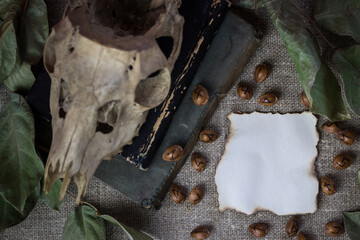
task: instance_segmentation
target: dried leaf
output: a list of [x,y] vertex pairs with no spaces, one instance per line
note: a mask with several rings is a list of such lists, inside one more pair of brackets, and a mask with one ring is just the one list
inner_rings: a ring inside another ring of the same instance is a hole
[[34,120],[30,108],[24,99],[19,95],[12,93],[10,97],[9,101],[4,105],[0,114],[0,167],[1,171],[0,178],[0,193],[19,213],[23,212],[26,200],[30,194],[37,186],[43,174],[43,164],[35,152],[34,143]]
[[351,240],[359,240],[360,238],[360,212],[343,212],[344,224],[346,233]]
[[318,47],[313,37],[307,29],[302,21],[302,17],[293,5],[286,0],[275,0],[264,3],[267,10],[280,35],[283,40],[291,58],[295,64],[300,80],[302,86],[311,104],[311,112],[323,115],[332,121],[341,121],[351,118],[342,99],[339,83],[329,68],[321,59]]
[[141,232],[133,229],[123,224],[118,222],[117,220],[112,217],[108,215],[101,215],[100,217],[102,218],[111,224],[116,226],[120,226],[122,229],[127,235],[130,240],[152,240],[154,239],[150,237],[144,233]]
[[65,240],[97,240],[101,239],[101,240],[106,238],[105,226],[102,218],[97,216],[97,212],[91,207],[84,205],[76,207],[74,211],[70,213],[67,219],[64,227],[62,239]]
[[340,35],[344,35],[353,37],[359,44],[360,40],[360,0],[331,0],[333,1],[325,0],[317,0],[314,13],[314,17],[317,23],[319,24],[329,31],[336,34]]
[[32,210],[36,204],[39,198],[40,194],[40,187],[38,184],[38,187],[34,190],[33,191],[26,200],[25,206],[24,208],[23,215],[20,213],[9,203],[0,195],[0,220],[1,218],[0,225],[0,234],[5,229],[19,223],[25,219],[29,214]]
[[60,212],[61,204],[62,203],[59,199],[60,190],[62,183],[60,180],[57,180],[47,195],[45,191],[43,191],[41,195],[40,200],[46,204],[51,208],[55,210]]
[[356,115],[360,116],[360,45],[356,45],[350,47],[346,49],[341,49],[337,50],[333,56],[332,60],[337,71],[341,74],[341,78],[343,82],[345,95],[349,106]]

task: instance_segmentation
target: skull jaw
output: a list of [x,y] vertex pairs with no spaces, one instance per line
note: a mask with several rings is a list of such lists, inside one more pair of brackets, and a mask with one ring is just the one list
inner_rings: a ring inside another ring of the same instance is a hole
[[[131,143],[134,136],[137,136],[141,127],[145,121],[148,113],[148,109],[136,104],[127,106],[124,111],[123,116],[119,116],[120,119],[126,116],[122,125],[114,129],[111,133],[107,134],[100,132],[95,132],[95,129],[86,129],[87,124],[83,124],[84,128],[78,130],[74,127],[73,139],[80,138],[76,141],[65,141],[69,131],[65,131],[65,136],[54,133],[54,141],[61,144],[52,145],[45,169],[45,183],[44,190],[49,193],[53,184],[58,179],[62,177],[63,181],[59,196],[59,199],[62,200],[66,193],[68,187],[73,177],[78,189],[78,193],[76,201],[78,205],[86,192],[90,180],[102,160],[110,160],[112,156],[121,152],[124,146]],[[86,139],[84,131],[91,132]],[[57,127],[56,132],[61,132],[62,128]],[[111,145],[103,145],[98,143],[111,143]],[[72,125],[80,125],[81,119],[78,120],[80,121]]]
[[[100,163],[104,160],[109,160],[115,155],[121,153],[124,146],[131,143],[135,132],[135,136],[137,136],[140,128],[143,124],[145,122],[148,111],[147,111],[137,117],[137,121],[129,124],[121,131],[124,135],[119,135],[118,142],[119,147],[116,151],[112,150],[110,154],[105,152],[109,152],[111,151],[110,147],[107,151],[103,151],[103,154],[96,150],[95,145],[98,145],[96,140],[91,141],[88,148],[85,152],[84,161],[91,163],[83,166],[78,173],[74,175],[74,180],[76,184],[78,189],[78,193],[77,197],[76,202],[79,203],[86,193],[88,185],[91,179]],[[64,191],[62,186],[61,192],[66,191],[67,186],[64,186]]]

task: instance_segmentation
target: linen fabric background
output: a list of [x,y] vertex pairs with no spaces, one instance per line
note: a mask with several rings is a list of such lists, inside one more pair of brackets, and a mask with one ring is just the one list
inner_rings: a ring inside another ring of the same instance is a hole
[[[255,239],[249,234],[248,225],[257,222],[263,222],[269,224],[269,232],[266,239],[286,239],[285,225],[290,216],[278,216],[270,212],[259,212],[250,216],[233,211],[219,212],[216,187],[214,180],[216,168],[224,148],[229,122],[226,117],[231,111],[251,112],[255,111],[289,113],[306,111],[299,100],[299,96],[302,91],[294,65],[291,60],[280,37],[272,24],[265,10],[260,9],[256,12],[234,10],[263,33],[260,45],[240,76],[237,82],[246,82],[254,88],[254,97],[248,101],[241,100],[236,94],[235,85],[219,106],[207,126],[220,134],[219,140],[210,144],[198,143],[193,150],[204,155],[208,162],[205,172],[200,173],[193,171],[189,158],[175,180],[178,185],[183,186],[188,194],[192,188],[198,185],[203,186],[205,190],[205,197],[197,206],[191,206],[187,200],[184,205],[178,205],[173,202],[168,193],[159,211],[141,208],[124,197],[116,190],[93,178],[89,186],[85,200],[98,208],[101,214],[108,214],[131,227],[145,231],[156,239],[167,240],[167,239],[178,240],[191,239],[189,233],[198,226],[208,226],[211,230],[211,235],[209,239],[228,240],[243,239]],[[315,164],[315,169],[319,179],[323,176],[329,176],[336,182],[337,192],[334,196],[326,196],[319,189],[318,202],[318,208],[317,213],[300,216],[301,224],[301,230],[308,234],[313,240],[333,239],[325,234],[324,227],[328,221],[342,221],[341,211],[359,211],[360,195],[357,178],[357,171],[360,167],[360,141],[351,147],[343,145],[337,140],[336,136],[325,133],[320,130],[321,124],[325,122],[325,117],[318,116],[318,129],[320,136],[320,141],[318,145],[319,154]],[[68,194],[64,200],[60,213],[52,210],[40,201],[25,221],[4,231],[0,240],[61,239],[63,227],[67,217],[75,206],[75,201]],[[333,168],[331,162],[334,156],[342,152],[350,152],[356,156],[355,163],[347,169],[340,171]],[[52,26],[61,19],[66,1],[47,0],[50,25]],[[253,79],[253,72],[257,64],[265,62],[271,65],[271,72],[268,79],[259,85]],[[263,107],[256,102],[257,98],[264,93],[271,91],[277,93],[279,97],[278,103],[271,107]],[[127,239],[119,227],[107,226],[107,239]],[[353,115],[351,120],[345,121],[341,125],[360,134],[359,118]],[[308,0],[299,1],[295,2],[305,13],[310,14],[314,1]],[[341,38],[325,33],[336,46],[342,46],[352,42],[347,38]],[[7,99],[9,92],[2,84],[0,90],[0,108]],[[76,196],[76,186],[71,184],[69,191]],[[326,43],[320,39],[321,50],[326,49]],[[345,234],[335,239],[349,239]],[[317,32],[312,32],[319,38]],[[308,27],[313,30],[313,26]]]

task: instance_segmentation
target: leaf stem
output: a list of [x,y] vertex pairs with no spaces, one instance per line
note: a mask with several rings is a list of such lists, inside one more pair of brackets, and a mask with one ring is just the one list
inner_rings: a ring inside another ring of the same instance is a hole
[[[89,203],[84,201],[80,201],[80,204],[78,205],[87,205],[93,208],[96,212],[97,216],[101,215],[100,214],[99,211],[96,207]],[[68,195],[76,201],[76,197],[73,195],[68,191],[66,191]]]
[[96,215],[99,216],[100,214],[97,208],[93,206],[93,205],[89,203],[84,201],[80,201],[80,205],[87,205],[91,207],[96,211]]

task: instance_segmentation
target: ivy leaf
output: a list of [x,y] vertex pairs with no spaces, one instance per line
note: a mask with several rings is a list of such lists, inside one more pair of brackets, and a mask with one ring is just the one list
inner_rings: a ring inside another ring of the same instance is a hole
[[16,60],[17,45],[16,40],[15,30],[12,24],[6,24],[1,28],[0,29],[0,82],[2,82],[6,77],[10,75],[15,66]]
[[41,59],[46,39],[47,39],[49,30],[47,18],[47,10],[44,0],[1,0],[0,13],[0,82],[4,82],[7,87],[16,92],[26,93],[29,91],[35,80],[30,69],[30,65],[36,63]]
[[296,69],[300,79],[301,84],[311,104],[310,110],[314,113],[323,115],[331,121],[341,121],[351,118],[342,99],[339,83],[329,68],[321,59],[318,47],[313,37],[306,28],[302,20],[302,16],[298,12],[294,6],[287,0],[275,0],[264,3],[264,4],[286,47],[291,58],[295,64]]
[[40,200],[46,204],[51,208],[55,210],[60,212],[61,205],[61,201],[59,199],[59,195],[62,183],[60,180],[57,180],[52,187],[48,195],[44,190],[41,195]]
[[118,222],[117,220],[112,217],[108,215],[101,215],[100,217],[102,218],[111,224],[116,226],[120,226],[122,229],[127,235],[130,240],[152,240],[154,239],[150,237],[144,233],[141,232],[133,229],[123,224]]
[[330,1],[326,0],[317,0],[314,13],[314,17],[317,23],[322,26],[329,31],[336,34],[340,35],[344,35],[353,37],[359,44],[360,40],[360,0],[334,0]]
[[29,214],[32,210],[36,204],[39,198],[40,194],[40,187],[38,184],[38,186],[29,196],[26,201],[24,209],[23,214],[20,213],[9,203],[0,195],[0,220],[1,218],[0,225],[0,233],[5,229],[12,226],[17,224],[24,220]]
[[27,62],[33,64],[37,63],[41,58],[43,54],[44,46],[49,33],[48,21],[47,16],[47,9],[44,0],[29,0],[26,10],[22,18],[21,23],[19,27],[18,42],[20,53],[22,60]]
[[43,174],[43,166],[42,162],[36,154],[34,146],[34,122],[31,110],[27,103],[20,95],[12,93],[8,102],[5,103],[0,113],[0,167],[1,171],[0,178],[0,193],[15,209],[21,213],[23,212],[26,200],[30,194],[37,186]]
[[70,213],[67,219],[64,227],[62,239],[65,240],[97,240],[106,238],[105,227],[103,219],[97,216],[97,212],[92,208],[85,205],[77,206],[74,211]]
[[[42,0],[1,0],[2,2],[0,8],[0,17],[3,21],[5,23],[9,25],[13,25],[17,36],[17,41],[19,52],[21,59],[31,64],[38,62],[42,58],[44,46],[49,32],[46,3]],[[0,37],[3,31],[0,30]],[[2,28],[0,22],[0,29]],[[16,41],[14,41],[15,45]]]
[[[20,0],[1,0],[0,9],[0,82],[4,81],[10,74],[13,70],[15,66],[17,59],[18,50],[16,34],[17,30],[16,26],[14,24],[16,17],[21,11],[21,5]],[[23,1],[23,6],[27,3]]]
[[3,83],[11,90],[18,93],[25,93],[29,92],[31,88],[35,81],[35,78],[31,70],[31,67],[29,63],[24,62],[20,62],[19,57],[18,60],[14,68],[10,74],[4,81]]
[[22,10],[27,4],[27,0],[1,0],[0,11],[0,37],[4,31],[4,25],[12,24],[15,20],[17,15],[22,12]]
[[348,236],[351,240],[356,240],[360,239],[360,212],[345,212],[341,213],[343,214],[345,230]]
[[8,16],[6,14],[7,12],[13,14],[14,12],[16,13],[20,11],[21,10],[20,6],[22,5],[23,6],[27,4],[27,0],[1,0],[0,11],[0,17],[1,15],[3,20],[6,20],[7,18],[2,16]]
[[344,90],[348,105],[354,113],[360,116],[360,45],[357,45],[344,49],[337,50],[333,56],[332,60],[337,70],[341,75],[342,80],[344,85]]

